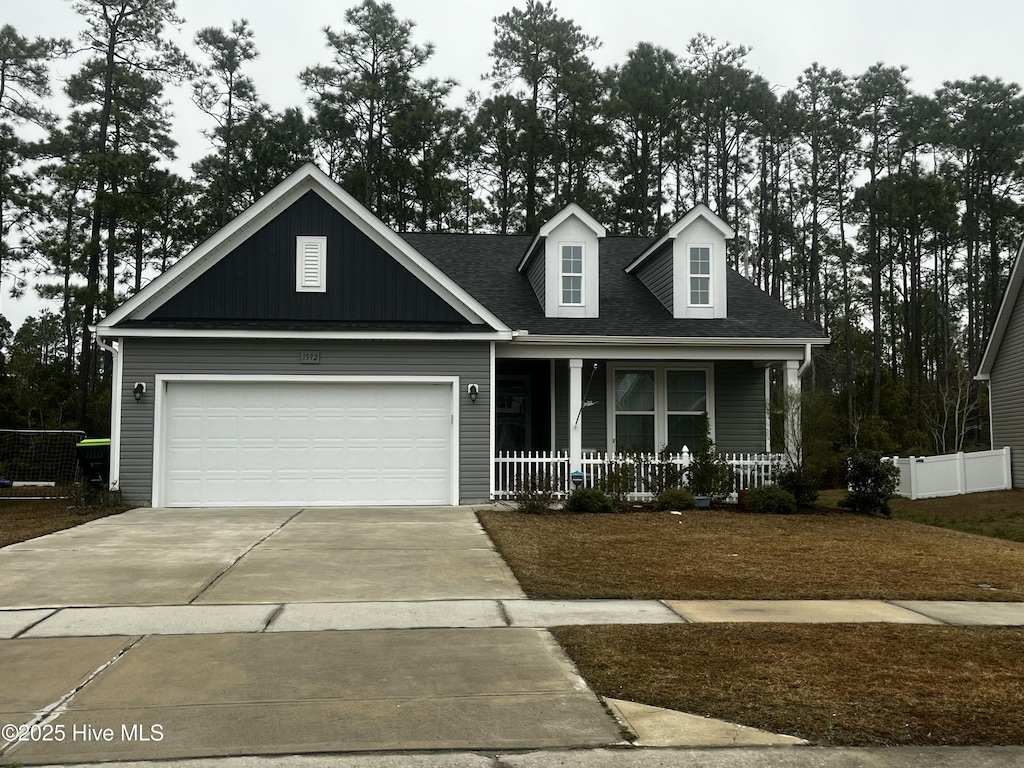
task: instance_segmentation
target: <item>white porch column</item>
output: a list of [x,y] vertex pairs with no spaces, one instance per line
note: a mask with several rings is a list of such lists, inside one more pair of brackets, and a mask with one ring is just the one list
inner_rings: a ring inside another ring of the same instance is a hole
[[568,412],[570,472],[582,471],[582,371],[583,359],[573,358],[569,360],[569,403]]
[[785,450],[790,460],[798,464],[802,463],[801,403],[801,392],[800,361],[790,360],[786,362],[784,381],[785,389],[783,401],[783,411]]

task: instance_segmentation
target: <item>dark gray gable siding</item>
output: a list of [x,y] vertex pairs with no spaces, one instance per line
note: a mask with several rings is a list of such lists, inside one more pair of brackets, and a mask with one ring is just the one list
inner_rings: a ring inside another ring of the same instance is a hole
[[[479,385],[478,402],[460,401],[459,455],[460,499],[467,501],[488,499],[491,469],[489,432],[490,392],[490,350],[487,342],[392,342],[260,340],[127,339],[122,342],[123,363],[120,486],[125,499],[148,504],[152,497],[152,479],[154,398],[149,396],[136,403],[131,392],[135,382],[146,382],[148,392],[155,392],[155,374],[371,375],[392,376],[459,376],[462,393],[470,382]],[[299,364],[299,350],[319,350],[321,363],[316,367]]]
[[545,260],[542,254],[534,257],[530,263],[527,273],[531,284],[541,307],[545,307],[546,297],[546,279]]
[[[315,192],[309,191],[150,315],[149,321],[202,320],[223,320],[349,322],[435,322],[468,324],[467,320],[370,239]],[[326,293],[296,293],[296,236],[327,236]]]
[[993,449],[1009,446],[1011,450],[1012,480],[1014,487],[1024,487],[1024,305],[1024,301],[1018,300],[1012,311],[990,375],[992,433]]
[[647,260],[636,273],[639,278],[669,312],[673,312],[673,255],[672,250],[671,245],[654,257]]

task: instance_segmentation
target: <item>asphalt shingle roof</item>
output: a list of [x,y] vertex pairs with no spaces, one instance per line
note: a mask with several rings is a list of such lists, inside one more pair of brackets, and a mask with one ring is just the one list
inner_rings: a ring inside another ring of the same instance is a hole
[[727,276],[728,319],[675,319],[635,274],[627,274],[623,270],[656,240],[651,238],[629,237],[607,237],[600,240],[600,318],[547,318],[526,274],[517,272],[517,267],[533,239],[530,235],[499,235],[418,233],[401,235],[408,243],[514,330],[528,330],[531,334],[556,335],[715,338],[777,338],[781,340],[823,338],[823,333],[731,269]]

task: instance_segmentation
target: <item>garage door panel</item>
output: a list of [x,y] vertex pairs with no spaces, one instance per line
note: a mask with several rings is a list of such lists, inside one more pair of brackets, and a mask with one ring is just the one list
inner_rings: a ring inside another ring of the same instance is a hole
[[285,382],[194,382],[168,382],[163,408],[162,503],[173,506],[392,504],[442,504],[451,502],[453,433],[450,384],[423,383]]

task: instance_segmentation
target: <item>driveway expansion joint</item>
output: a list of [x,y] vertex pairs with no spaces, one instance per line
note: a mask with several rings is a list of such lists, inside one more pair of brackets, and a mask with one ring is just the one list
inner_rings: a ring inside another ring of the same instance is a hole
[[[144,638],[140,636],[135,636],[113,656],[91,671],[82,682],[56,700],[37,710],[31,722],[26,724],[30,728],[46,725],[56,720],[67,711],[70,704],[76,696],[106,670],[115,664]],[[0,743],[0,757],[5,757],[17,751],[21,743],[15,740]]]
[[188,601],[188,604],[193,604],[200,598],[217,584],[225,575],[256,548],[277,533],[287,524],[305,511],[305,509],[299,509],[274,529],[253,544],[236,557],[236,558],[200,588],[196,594]]

